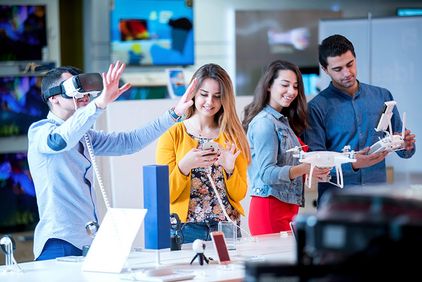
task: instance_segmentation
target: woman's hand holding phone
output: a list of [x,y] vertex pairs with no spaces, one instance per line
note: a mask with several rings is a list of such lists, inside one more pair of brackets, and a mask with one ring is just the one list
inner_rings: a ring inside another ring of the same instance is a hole
[[[195,168],[205,168],[209,167],[217,161],[220,155],[220,151],[217,143],[213,142],[214,144],[207,145],[205,144],[212,143],[210,142],[204,144],[207,146],[202,146],[202,149],[195,148],[189,151],[179,162],[178,166],[181,172],[185,175],[189,175],[190,171]],[[217,147],[214,145],[215,143]]]

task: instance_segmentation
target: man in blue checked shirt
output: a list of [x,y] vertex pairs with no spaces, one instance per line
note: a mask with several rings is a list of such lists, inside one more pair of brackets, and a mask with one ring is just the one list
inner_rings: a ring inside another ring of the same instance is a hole
[[[384,151],[368,155],[369,147],[380,139],[383,133],[375,131],[386,101],[394,100],[392,94],[386,89],[359,82],[356,78],[356,57],[353,44],[344,36],[336,34],[328,37],[319,45],[319,61],[323,69],[331,78],[331,84],[308,103],[309,126],[304,135],[304,141],[309,147],[310,151],[332,151],[341,152],[344,146],[350,145],[352,150],[356,150],[356,162],[342,165],[345,188],[360,187],[365,184],[386,183],[386,175],[385,158],[388,152]],[[409,130],[405,130],[405,149],[395,152],[402,158],[410,158],[415,152],[415,135]],[[318,182],[318,205],[321,205],[321,198],[327,191],[339,188],[327,182]],[[402,132],[402,122],[396,106],[391,121],[393,132]],[[331,173],[331,182],[337,183],[334,169]]]

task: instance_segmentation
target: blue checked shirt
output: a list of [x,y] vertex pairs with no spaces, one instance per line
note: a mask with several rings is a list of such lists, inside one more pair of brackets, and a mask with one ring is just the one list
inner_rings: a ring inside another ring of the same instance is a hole
[[[372,145],[385,135],[383,132],[376,132],[375,130],[384,107],[384,102],[394,100],[392,94],[386,89],[362,83],[359,83],[359,88],[357,92],[353,97],[337,89],[331,82],[328,87],[311,100],[308,104],[309,118],[309,127],[305,132],[304,137],[304,141],[309,147],[310,151],[332,151],[341,152],[344,146],[350,145],[352,150],[358,151]],[[370,167],[353,170],[350,162],[342,165],[345,189],[352,186],[386,182],[386,175],[385,160]],[[393,132],[401,132],[402,128],[402,124],[399,113],[396,106],[393,111],[393,115],[391,121]],[[328,183],[320,182],[318,185],[318,199],[328,189],[339,189],[335,186]],[[395,152],[402,158],[409,158],[415,153],[415,149],[409,152],[404,150]],[[334,170],[331,170],[331,182],[337,183],[336,175]]]

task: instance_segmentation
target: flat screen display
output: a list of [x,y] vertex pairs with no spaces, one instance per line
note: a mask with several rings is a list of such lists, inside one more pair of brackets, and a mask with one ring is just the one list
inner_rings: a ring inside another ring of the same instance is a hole
[[422,7],[420,8],[397,8],[396,13],[397,16],[422,16]]
[[174,98],[180,98],[185,92],[187,88],[185,80],[185,77],[183,69],[177,68],[179,69],[166,69],[167,79],[167,87],[169,95],[169,97]]
[[30,125],[36,121],[46,117],[48,112],[48,106],[41,100],[41,88],[40,88],[42,76],[5,76],[0,78],[0,137],[6,137],[26,134]]
[[111,61],[119,60],[131,66],[185,66],[194,64],[194,39],[193,14],[192,1],[178,0],[114,0],[111,10],[110,16],[111,40]]
[[0,5],[0,62],[17,61],[41,61],[43,58],[43,49],[47,47],[46,5]]
[[31,175],[30,175],[26,152],[19,152],[17,153],[1,153],[0,158],[0,233],[18,232],[32,230],[34,229],[36,224],[39,220],[38,210],[36,201],[35,190]]
[[[295,10],[249,11],[235,11],[235,20],[236,32],[235,36],[236,64],[236,95],[253,95],[255,89],[260,77],[263,73],[264,68],[273,61],[279,59],[286,60],[299,66],[301,69],[306,68],[310,69],[318,67],[318,27],[320,19],[333,18],[337,18],[341,17],[341,12],[337,12],[320,10]],[[316,80],[316,76],[306,76],[307,95],[314,94],[314,84]]]
[[311,97],[315,96],[316,95],[320,92],[320,81],[319,68],[317,67],[305,68],[307,67],[300,67],[300,69],[304,86],[304,91],[306,96]]

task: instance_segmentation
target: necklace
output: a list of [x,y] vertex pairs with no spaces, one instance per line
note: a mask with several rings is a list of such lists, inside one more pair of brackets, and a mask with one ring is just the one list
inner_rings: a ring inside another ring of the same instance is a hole
[[212,139],[217,138],[219,134],[219,127],[211,128],[201,128],[200,124],[199,124],[196,126],[195,122],[192,120],[188,120],[188,123],[187,130],[191,135],[199,137],[211,138]]

